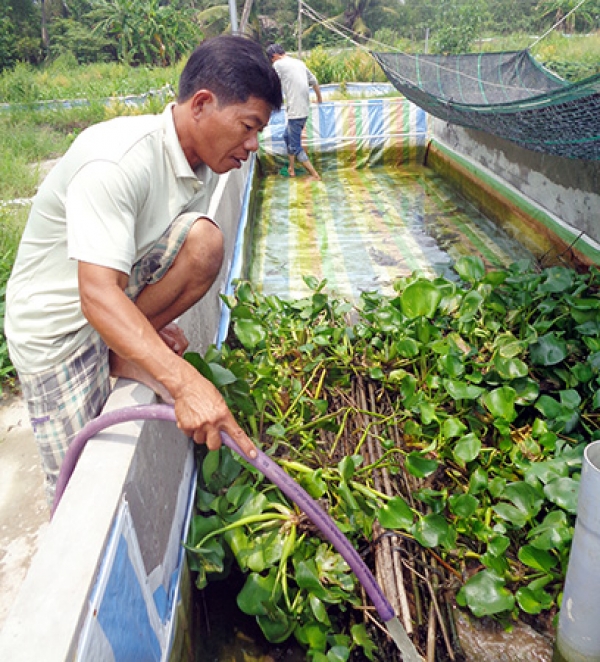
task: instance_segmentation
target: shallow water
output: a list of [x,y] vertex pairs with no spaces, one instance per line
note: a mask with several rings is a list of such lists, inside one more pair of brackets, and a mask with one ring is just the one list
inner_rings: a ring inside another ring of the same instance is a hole
[[236,597],[243,585],[243,577],[238,573],[234,573],[226,580],[209,582],[208,586],[200,592],[194,589],[195,617],[194,637],[195,641],[195,662],[305,662],[306,658],[304,650],[298,645],[293,637],[281,644],[270,644],[264,637],[254,617],[245,615],[237,606]]
[[399,277],[418,271],[430,276],[457,278],[452,268],[456,259],[462,255],[479,255],[488,267],[502,267],[521,259],[534,261],[535,257],[516,240],[462,199],[429,168],[417,166],[397,168],[384,166],[362,170],[329,170],[322,173],[322,182],[308,181],[304,175],[293,178],[275,175],[262,179],[253,220],[252,253],[247,277],[258,288],[286,299],[306,296],[309,292],[303,281],[303,275],[327,279],[327,289],[333,296],[356,301],[362,291],[378,291],[391,295],[393,282]]

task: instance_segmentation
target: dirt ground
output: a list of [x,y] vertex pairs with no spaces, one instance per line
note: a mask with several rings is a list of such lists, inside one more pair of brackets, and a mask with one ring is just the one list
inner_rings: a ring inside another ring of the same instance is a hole
[[[49,522],[50,513],[43,487],[43,474],[23,399],[17,395],[0,396],[0,630],[3,625],[29,568],[31,560],[39,547],[39,542]],[[60,159],[52,159],[35,166],[39,171],[40,183]]]
[[19,396],[12,395],[0,400],[0,630],[3,625],[29,568],[31,560],[37,550],[49,521],[49,511],[43,488],[43,477],[38,454],[23,401]]

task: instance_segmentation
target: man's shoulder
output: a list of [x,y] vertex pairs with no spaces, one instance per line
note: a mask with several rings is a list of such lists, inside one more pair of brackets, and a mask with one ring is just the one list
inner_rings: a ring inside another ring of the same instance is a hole
[[289,69],[302,69],[307,68],[303,61],[299,59],[292,56],[286,55],[286,56],[277,61],[274,66],[279,65],[280,68]]
[[164,125],[160,115],[146,115],[124,116],[114,118],[91,126],[82,133],[73,146],[84,149],[97,156],[111,156],[118,158],[134,146],[143,142],[148,138],[161,134]]
[[163,122],[160,115],[154,115],[146,114],[144,115],[133,115],[121,116],[90,126],[82,135],[86,134],[90,137],[95,137],[105,135],[113,136],[118,135],[128,136],[134,139],[137,137],[154,131],[162,126]]

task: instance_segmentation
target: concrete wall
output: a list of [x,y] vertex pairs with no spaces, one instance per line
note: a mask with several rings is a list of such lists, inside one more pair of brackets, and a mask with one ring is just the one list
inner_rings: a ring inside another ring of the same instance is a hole
[[190,342],[190,351],[200,351],[205,349],[216,340],[222,309],[220,294],[226,291],[231,277],[236,277],[235,266],[239,241],[240,224],[244,224],[247,211],[243,207],[255,164],[255,156],[243,168],[229,172],[221,178],[209,210],[223,231],[225,243],[225,257],[219,277],[211,289],[199,304],[181,317],[180,323]]
[[[195,492],[195,464],[192,444],[172,423],[163,421],[136,421],[116,425],[101,432],[87,443],[58,508],[31,563],[30,569],[0,635],[0,659],[15,662],[43,662],[135,660],[146,662],[166,660],[193,660],[189,621],[189,583],[181,540],[185,538]],[[213,199],[212,211],[225,236],[225,260],[218,281],[202,302],[180,320],[190,339],[190,350],[202,352],[217,339],[221,315],[220,293],[228,287],[246,186],[252,162],[224,176]],[[156,402],[154,394],[143,385],[126,380],[118,380],[103,412]]]
[[[561,158],[524,149],[515,144],[476,130],[463,128],[434,118],[432,136],[434,142],[465,159],[479,170],[475,175],[475,179],[485,178],[495,190],[508,198],[518,197],[517,205],[523,210],[528,207],[533,211],[528,216],[538,217],[536,221],[529,218],[530,229],[537,233],[549,231],[548,240],[570,253],[569,247],[574,241],[573,248],[577,254],[577,247],[581,248],[580,254],[575,256],[576,260],[588,264],[598,264],[600,244],[600,162]],[[455,179],[454,183],[478,206],[482,206],[480,181],[470,188]],[[495,217],[494,210],[483,207],[482,212]],[[496,179],[500,186],[494,186],[491,179]]]

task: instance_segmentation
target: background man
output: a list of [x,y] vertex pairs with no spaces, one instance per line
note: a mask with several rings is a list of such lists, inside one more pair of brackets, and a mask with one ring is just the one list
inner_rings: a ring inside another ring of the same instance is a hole
[[310,86],[314,89],[318,103],[322,103],[322,98],[317,79],[301,60],[292,57],[286,54],[282,46],[278,44],[272,44],[267,48],[267,52],[281,80],[285,100],[287,121],[284,138],[288,154],[289,162],[288,172],[291,177],[295,176],[295,161],[300,162],[309,172],[312,178],[320,179],[319,175],[313,166],[301,144],[301,136],[308,117],[310,106]]
[[258,134],[282,103],[281,84],[262,48],[250,39],[226,35],[203,42],[190,57],[180,77],[178,98],[160,115],[121,117],[90,127],[80,135],[44,181],[34,201],[7,289],[5,329],[11,358],[17,370],[46,475],[48,499],[52,501],[62,458],[75,434],[101,410],[110,392],[110,375],[132,378],[148,385],[174,406],[179,427],[197,442],[214,449],[220,446],[220,431],[228,432],[245,453],[254,454],[254,445],[237,424],[217,389],[182,357],[188,343],[181,329],[172,322],[203,297],[219,274],[223,257],[223,238],[219,228],[206,214],[218,175],[239,167],[258,146]]

